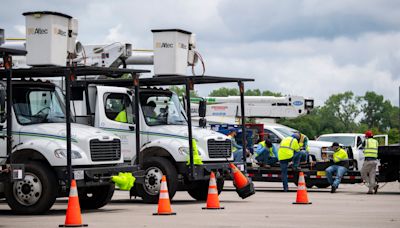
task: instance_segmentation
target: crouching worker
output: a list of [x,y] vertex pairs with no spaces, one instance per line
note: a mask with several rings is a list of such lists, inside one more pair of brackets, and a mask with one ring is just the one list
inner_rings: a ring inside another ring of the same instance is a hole
[[[234,162],[242,162],[243,152],[243,147],[237,143],[235,138],[237,134],[236,130],[231,130],[233,131],[230,131],[228,135],[227,135],[230,139],[232,143],[232,151],[234,158]],[[247,149],[246,152],[247,154]]]
[[[326,175],[329,183],[332,187],[331,188],[331,193],[335,193],[337,188],[338,188],[342,178],[347,171],[349,164],[348,156],[347,152],[343,149],[339,147],[339,143],[335,142],[332,145],[332,149],[334,150],[333,159],[333,164],[326,169]],[[335,179],[333,181],[333,175],[336,175]]]
[[254,154],[256,161],[260,163],[258,164],[263,167],[267,167],[277,163],[278,159],[278,154],[276,148],[269,139],[265,139],[267,140],[262,141],[258,144]]

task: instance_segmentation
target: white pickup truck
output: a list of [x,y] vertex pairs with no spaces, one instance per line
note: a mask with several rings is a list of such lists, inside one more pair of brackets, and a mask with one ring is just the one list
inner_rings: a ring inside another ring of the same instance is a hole
[[[264,126],[264,134],[268,134],[270,139],[277,147],[278,149],[280,141],[284,138],[290,136],[295,132],[297,132],[297,130],[280,124],[272,123],[265,123]],[[332,143],[328,141],[327,142],[322,140],[318,141],[313,140],[309,140],[308,143],[310,150],[310,155],[313,161],[318,161],[322,160],[321,157],[321,153],[331,146]]]
[[[363,152],[362,145],[365,140],[365,138],[364,134],[358,133],[336,133],[332,134],[325,134],[318,137],[317,142],[321,141],[336,142],[346,147],[351,148],[352,155],[354,160],[355,160],[354,167],[355,170],[361,170],[364,160],[364,156]],[[384,145],[388,145],[388,135],[375,135],[374,138],[383,138],[384,140]],[[328,155],[329,151],[323,151],[317,159],[319,160],[323,160],[328,157]]]

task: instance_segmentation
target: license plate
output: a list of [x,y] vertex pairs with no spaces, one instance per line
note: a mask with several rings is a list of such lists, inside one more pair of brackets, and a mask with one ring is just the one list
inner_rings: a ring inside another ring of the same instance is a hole
[[82,170],[75,170],[73,171],[74,175],[74,179],[77,180],[83,180],[84,178],[84,171]]
[[324,171],[317,171],[317,176],[326,176],[326,172]]

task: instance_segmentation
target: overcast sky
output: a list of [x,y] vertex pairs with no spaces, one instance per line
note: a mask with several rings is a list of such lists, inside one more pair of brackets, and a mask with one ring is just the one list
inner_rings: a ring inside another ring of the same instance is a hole
[[[0,8],[0,26],[6,30],[6,37],[23,37],[25,29],[23,12],[41,10],[57,11],[71,15],[79,20],[79,32],[78,39],[84,44],[107,43],[116,41],[133,43],[134,48],[152,49],[152,36],[151,29],[170,28],[180,28],[196,33],[198,50],[204,57],[207,75],[217,75],[255,78],[255,83],[245,84],[246,88],[256,88],[289,94],[313,97],[320,105],[332,94],[351,90],[357,95],[362,95],[367,91],[373,91],[383,95],[394,104],[398,105],[398,90],[400,83],[400,0],[335,0],[331,1],[303,0],[244,0],[150,0],[140,1],[132,0],[96,1],[92,0],[44,1],[12,0]],[[205,95],[218,86],[196,87],[200,95]]]

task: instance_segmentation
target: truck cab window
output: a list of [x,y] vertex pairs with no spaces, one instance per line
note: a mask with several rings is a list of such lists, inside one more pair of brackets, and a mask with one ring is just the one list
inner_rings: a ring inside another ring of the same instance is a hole
[[154,93],[141,92],[140,97],[140,102],[142,109],[146,122],[149,126],[164,125],[186,125],[187,123],[185,113],[182,107],[178,97],[175,93],[164,91],[166,92]]
[[16,87],[13,91],[13,106],[17,119],[20,124],[54,123],[65,122],[65,111],[60,99],[61,95],[53,88],[36,88],[20,87]]
[[119,122],[133,124],[134,122],[134,113],[132,103],[128,95],[120,93],[112,93],[106,95],[105,104],[105,113],[108,119]]
[[280,139],[276,134],[269,130],[265,129],[264,130],[264,134],[267,135],[268,135],[268,139],[271,140],[272,143],[280,143]]

